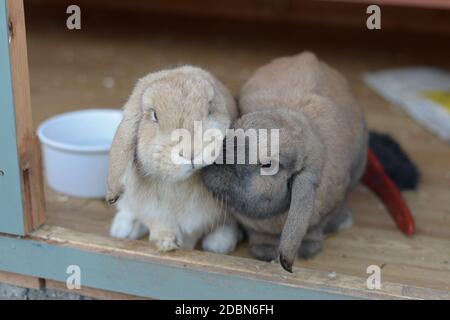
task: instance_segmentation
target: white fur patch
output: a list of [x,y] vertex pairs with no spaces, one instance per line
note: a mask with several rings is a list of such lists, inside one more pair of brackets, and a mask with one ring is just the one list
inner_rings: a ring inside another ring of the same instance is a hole
[[207,235],[205,237],[202,242],[203,249],[207,251],[225,254],[232,252],[235,248],[240,238],[240,230],[234,225],[225,225],[218,227]]
[[158,250],[162,252],[165,252],[174,250],[179,248],[175,235],[170,233],[168,233],[163,235],[159,235],[159,237],[151,239],[156,245]]
[[148,233],[148,229],[137,220],[135,219],[134,215],[122,210],[118,212],[114,218],[110,231],[110,235],[117,238],[130,239],[136,240],[142,237]]

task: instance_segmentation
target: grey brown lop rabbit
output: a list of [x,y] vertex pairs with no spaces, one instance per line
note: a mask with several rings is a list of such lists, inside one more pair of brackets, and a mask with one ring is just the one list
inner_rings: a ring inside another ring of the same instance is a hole
[[[240,109],[243,116],[234,123],[233,128],[252,129],[279,129],[278,151],[265,158],[260,155],[256,164],[240,164],[212,165],[202,169],[202,178],[207,187],[218,197],[226,201],[228,209],[244,226],[248,234],[250,252],[261,260],[279,260],[284,269],[291,272],[293,263],[298,254],[307,258],[321,250],[324,234],[334,231],[351,223],[351,213],[346,206],[347,194],[360,180],[365,168],[367,155],[368,135],[364,115],[353,95],[346,80],[336,71],[319,60],[309,51],[295,56],[280,58],[258,69],[242,88],[239,100]],[[275,175],[261,175],[261,167],[273,167],[275,164],[278,170]],[[258,141],[260,148],[263,142],[268,142],[263,140]]]

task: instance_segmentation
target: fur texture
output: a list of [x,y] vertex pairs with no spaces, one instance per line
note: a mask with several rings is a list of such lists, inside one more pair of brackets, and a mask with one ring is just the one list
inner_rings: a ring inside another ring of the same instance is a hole
[[[241,89],[239,104],[243,116],[233,124],[235,128],[252,129],[280,129],[279,154],[272,159],[260,159],[260,165],[212,165],[203,169],[202,178],[208,188],[220,198],[225,199],[230,210],[247,229],[249,236],[249,245],[251,253],[260,259],[269,260],[280,258],[280,264],[290,272],[296,256],[310,257],[320,250],[325,232],[334,231],[351,223],[351,215],[346,206],[347,193],[358,183],[366,165],[368,136],[364,116],[345,79],[336,71],[320,61],[312,53],[306,52],[295,56],[280,58],[258,69]],[[269,160],[273,162],[279,160],[279,171],[273,176],[260,175],[260,166]]]
[[211,74],[197,67],[185,66],[179,68],[152,73],[139,80],[124,108],[124,117],[116,133],[111,150],[107,200],[110,204],[117,201],[118,212],[114,219],[110,232],[112,236],[124,238],[139,238],[150,231],[150,240],[154,242],[160,251],[167,251],[179,248],[193,248],[201,237],[207,234],[203,242],[204,249],[224,253],[233,251],[239,237],[236,221],[227,214],[223,207],[204,186],[200,180],[199,169],[209,163],[196,164],[193,160],[202,155],[205,149],[195,150],[190,144],[184,149],[188,152],[179,154],[191,162],[186,164],[177,164],[172,161],[172,150],[179,141],[172,141],[171,135],[174,130],[180,128],[187,129],[196,140],[202,139],[203,132],[195,132],[194,121],[201,121],[204,130],[211,128],[219,129],[223,134],[238,114],[234,100],[226,88]]

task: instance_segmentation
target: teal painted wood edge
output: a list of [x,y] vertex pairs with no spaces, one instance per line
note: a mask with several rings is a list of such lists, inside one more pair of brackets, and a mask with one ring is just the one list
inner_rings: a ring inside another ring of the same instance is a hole
[[5,0],[0,0],[0,171],[0,211],[0,232],[19,235],[25,235],[25,225],[22,199],[21,177],[16,136],[16,121],[12,79],[9,51],[9,43],[8,18]]
[[159,299],[234,299],[238,300],[249,299],[275,300],[280,299],[354,299],[353,297],[322,291],[295,287],[291,286],[234,275],[209,272],[139,260],[124,257],[93,252],[46,242],[6,236],[0,236],[0,270],[64,282],[65,283],[69,274],[65,273],[69,265],[79,265],[81,272],[81,286],[88,287]]

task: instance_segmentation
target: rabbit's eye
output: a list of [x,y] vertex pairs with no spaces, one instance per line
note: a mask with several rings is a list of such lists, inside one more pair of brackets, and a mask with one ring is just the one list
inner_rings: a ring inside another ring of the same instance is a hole
[[150,108],[149,115],[150,113],[150,118],[153,122],[157,123],[158,122],[158,118],[155,110],[151,109]]
[[261,165],[262,168],[270,168],[272,164],[272,162],[270,161],[263,163]]

